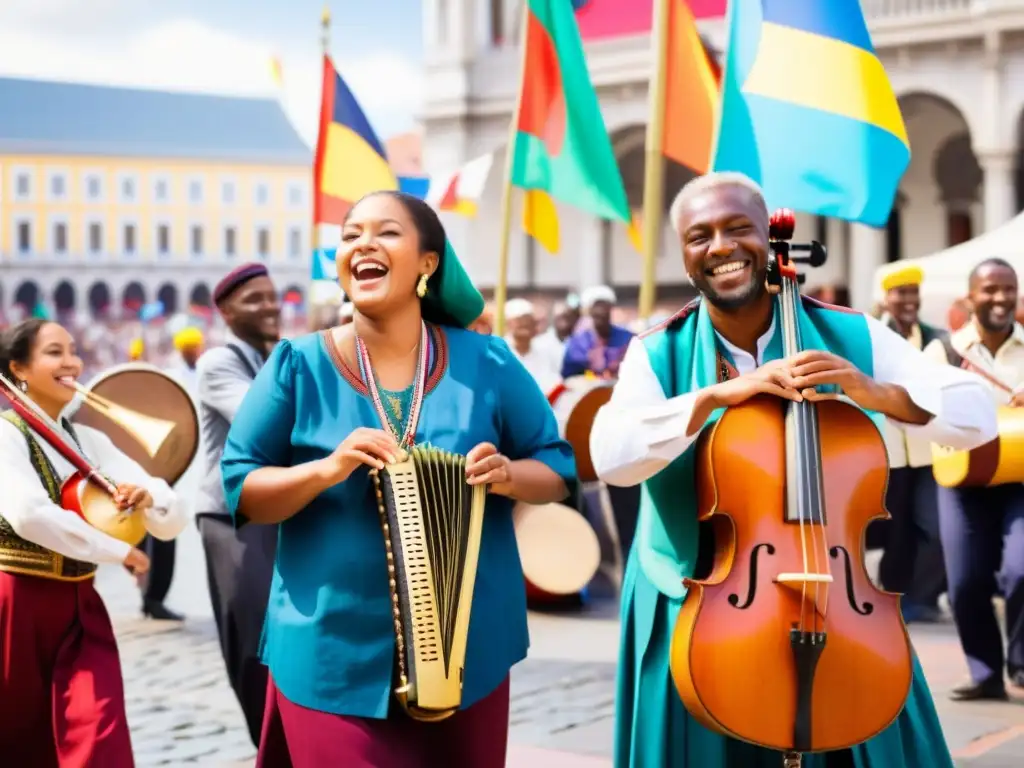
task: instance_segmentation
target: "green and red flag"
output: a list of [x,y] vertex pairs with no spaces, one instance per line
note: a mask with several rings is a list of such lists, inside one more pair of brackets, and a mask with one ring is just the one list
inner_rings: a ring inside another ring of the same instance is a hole
[[562,0],[527,0],[524,61],[520,91],[520,107],[511,168],[511,184],[526,191],[523,223],[526,231],[554,254],[559,244],[558,220],[553,198],[602,218],[631,223],[631,214],[621,176],[590,77],[572,3]]

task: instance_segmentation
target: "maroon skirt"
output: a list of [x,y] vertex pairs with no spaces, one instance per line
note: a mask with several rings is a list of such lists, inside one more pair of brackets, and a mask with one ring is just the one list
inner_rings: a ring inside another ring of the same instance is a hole
[[7,768],[133,768],[134,764],[125,710],[123,682],[116,642],[109,616],[91,578],[77,583],[0,572],[0,763]]
[[509,679],[507,678],[496,690],[480,701],[439,723],[424,723],[413,720],[395,707],[386,720],[336,715],[302,707],[287,700],[270,679],[263,727],[256,768],[322,768],[326,766],[344,766],[350,768],[505,768],[509,722]]

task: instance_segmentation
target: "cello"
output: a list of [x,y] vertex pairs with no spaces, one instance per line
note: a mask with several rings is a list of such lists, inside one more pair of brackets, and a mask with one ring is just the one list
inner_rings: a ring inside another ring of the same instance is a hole
[[[888,454],[879,429],[863,410],[843,399],[793,402],[765,394],[726,410],[698,439],[695,469],[699,521],[711,525],[715,538],[713,567],[705,580],[684,579],[687,590],[673,635],[670,660],[672,678],[688,711],[710,730],[783,753],[786,767],[799,768],[802,754],[845,749],[863,743],[887,728],[901,713],[909,693],[913,673],[910,641],[900,610],[900,596],[874,587],[864,567],[864,533],[871,520],[890,518],[883,502],[888,480]],[[822,244],[793,245],[794,212],[783,209],[770,217],[768,283],[779,304],[784,358],[801,352],[797,262],[818,266],[826,261]]]

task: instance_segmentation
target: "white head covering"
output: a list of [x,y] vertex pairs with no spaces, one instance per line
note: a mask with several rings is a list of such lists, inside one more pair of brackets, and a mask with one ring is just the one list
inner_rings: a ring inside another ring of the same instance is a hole
[[505,316],[506,320],[514,320],[526,316],[535,314],[534,306],[530,301],[520,298],[515,298],[506,302],[505,309]]
[[581,306],[584,311],[588,311],[595,303],[602,302],[613,304],[617,304],[617,298],[613,289],[606,285],[591,287],[583,291],[581,297]]

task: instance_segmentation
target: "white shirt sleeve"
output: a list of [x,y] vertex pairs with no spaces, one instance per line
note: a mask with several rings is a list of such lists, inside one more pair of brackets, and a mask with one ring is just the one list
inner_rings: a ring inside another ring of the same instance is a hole
[[3,495],[3,503],[0,512],[19,537],[69,558],[92,563],[122,563],[132,549],[129,545],[96,529],[79,516],[53,503],[31,463],[28,446],[24,436],[16,427],[5,420],[0,420],[0,485]]
[[940,346],[934,341],[927,353],[919,350],[898,334],[874,318],[867,316],[873,357],[874,377],[876,381],[901,387],[916,405],[934,416],[926,425],[912,425],[889,419],[890,422],[912,436],[957,450],[969,450],[992,440],[997,436],[996,410],[986,385],[976,374],[950,365],[938,358]]
[[154,537],[167,541],[175,538],[187,525],[189,517],[186,504],[164,480],[150,476],[141,466],[118,449],[107,435],[97,430],[79,425],[76,430],[85,451],[97,464],[99,469],[117,484],[126,483],[145,488],[154,499],[153,506],[144,512],[146,529]]
[[662,470],[689,448],[699,435],[700,429],[690,436],[686,434],[698,393],[691,393],[667,399],[661,384],[653,370],[644,343],[635,337],[630,343],[619,369],[619,377],[609,402],[597,412],[590,436],[591,457],[598,476],[609,485],[630,486],[642,483]]

